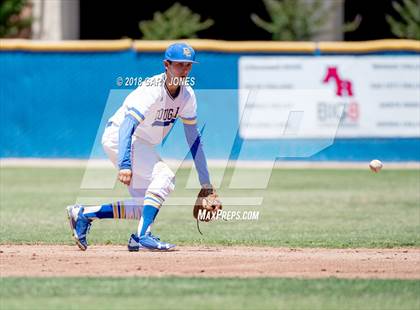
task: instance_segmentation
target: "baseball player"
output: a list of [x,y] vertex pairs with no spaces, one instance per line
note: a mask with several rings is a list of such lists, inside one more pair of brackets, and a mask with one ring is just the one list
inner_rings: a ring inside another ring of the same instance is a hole
[[164,61],[165,72],[151,78],[144,82],[127,96],[122,105],[108,121],[102,139],[103,147],[107,155],[118,170],[118,180],[127,185],[132,199],[96,206],[75,205],[67,207],[68,216],[74,239],[81,250],[86,250],[88,246],[86,238],[93,219],[116,218],[139,219],[137,234],[132,234],[129,240],[128,247],[129,251],[137,251],[142,248],[154,250],[170,250],[176,245],[164,242],[151,233],[151,228],[161,207],[168,196],[174,189],[175,183],[174,174],[168,166],[160,157],[155,148],[168,134],[178,118],[183,122],[185,135],[191,151],[202,188],[207,189],[212,189],[206,159],[203,151],[199,132],[197,128],[197,110],[196,99],[193,89],[184,83],[195,61],[195,52],[192,47],[184,43],[176,43],[169,46],[165,52]]

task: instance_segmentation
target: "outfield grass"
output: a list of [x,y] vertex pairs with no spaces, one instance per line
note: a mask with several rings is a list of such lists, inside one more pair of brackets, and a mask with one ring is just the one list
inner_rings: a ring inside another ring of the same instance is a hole
[[[420,246],[420,170],[385,170],[378,174],[363,170],[315,170],[276,169],[273,173],[267,190],[229,190],[224,187],[219,192],[222,197],[237,197],[258,196],[265,197],[261,207],[247,207],[240,210],[260,210],[259,221],[220,221],[202,225],[204,236],[198,234],[191,212],[192,206],[164,206],[157,219],[154,230],[162,239],[179,244],[261,245],[295,247],[395,247]],[[1,168],[0,243],[44,243],[73,244],[66,219],[64,207],[73,203],[80,194],[79,189],[84,170],[76,168]],[[137,226],[136,221],[120,221],[104,220],[93,224],[89,238],[90,243],[126,244],[130,232],[135,231]],[[196,192],[183,189],[188,173],[186,169],[177,173],[177,188],[172,196],[195,196]],[[111,194],[117,196],[126,194],[126,189],[120,184]],[[255,170],[250,169],[246,172],[251,176],[255,175]],[[239,207],[225,206],[226,210],[235,210]],[[99,194],[93,191],[92,195]]]
[[6,278],[1,280],[0,296],[2,309],[139,309],[420,309],[420,298],[418,294],[420,287],[420,281],[380,280],[356,280],[330,279],[314,280],[292,279],[267,279],[263,278],[242,280],[238,279],[190,278],[46,278],[42,279],[24,278]]

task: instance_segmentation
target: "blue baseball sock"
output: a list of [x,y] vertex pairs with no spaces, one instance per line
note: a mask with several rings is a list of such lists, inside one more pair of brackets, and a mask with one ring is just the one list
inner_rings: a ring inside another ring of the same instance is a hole
[[144,205],[142,214],[142,218],[140,222],[141,227],[139,227],[140,232],[139,235],[140,237],[146,234],[147,231],[150,226],[154,221],[159,211],[159,209],[154,206],[148,205]]
[[147,233],[146,232],[150,231],[150,228],[154,221],[159,211],[159,209],[163,202],[163,199],[156,195],[149,192],[145,196],[144,200],[144,204],[142,212],[142,216],[139,223],[138,231],[138,235],[139,237],[143,236]]

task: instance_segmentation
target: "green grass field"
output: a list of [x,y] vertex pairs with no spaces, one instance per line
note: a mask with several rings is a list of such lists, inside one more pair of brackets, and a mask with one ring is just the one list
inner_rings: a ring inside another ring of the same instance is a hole
[[[229,190],[223,187],[219,192],[222,197],[236,197],[259,196],[264,197],[263,206],[243,207],[225,206],[225,210],[260,210],[259,221],[220,221],[202,225],[205,236],[198,235],[190,206],[163,206],[154,226],[154,232],[169,241],[179,244],[190,244],[259,245],[297,247],[395,247],[420,246],[420,172],[416,170],[385,170],[378,174],[362,170],[290,170],[276,169],[273,173],[267,190]],[[32,168],[2,168],[1,175],[0,243],[43,243],[72,244],[64,209],[66,205],[73,204],[80,193],[79,189],[84,169]],[[131,232],[136,230],[137,221],[103,220],[94,223],[88,239],[94,244],[125,244]],[[183,190],[188,171],[181,170],[177,175],[177,190],[171,195],[175,197],[195,196],[197,191]],[[117,196],[126,195],[126,189],[121,185],[111,192]],[[254,169],[247,172],[252,176]],[[91,195],[99,195],[94,190]]]
[[[163,206],[153,230],[166,241],[187,245],[245,245],[287,247],[327,247],[336,248],[359,247],[420,247],[420,170],[385,170],[378,174],[363,170],[277,169],[273,173],[267,190],[230,190],[224,187],[218,191],[222,197],[235,197],[260,196],[264,198],[263,206],[242,208],[245,210],[260,210],[259,221],[221,221],[202,225],[205,236],[198,235],[191,212],[192,206]],[[42,278],[1,278],[0,301],[1,309],[245,309],[418,309],[420,305],[420,281],[400,280],[293,279],[241,279],[169,278]],[[79,188],[84,170],[75,168],[1,168],[0,244],[73,244],[63,207],[73,203],[80,194]],[[89,236],[90,244],[126,244],[130,232],[136,230],[136,221],[104,221],[94,223]],[[188,171],[182,169],[177,175],[177,188],[172,197],[196,196],[196,191],[183,190]],[[117,186],[113,194],[117,196],[126,194],[124,186]],[[248,169],[249,176],[253,176],[256,170]],[[225,210],[238,208],[226,205]]]
[[138,309],[418,309],[420,302],[419,298],[420,282],[416,281],[385,280],[353,280],[331,279],[310,280],[294,279],[250,279],[246,280],[234,279],[184,278],[75,278],[63,279],[58,278],[34,279],[11,278],[2,280],[2,288],[0,292],[2,309]]

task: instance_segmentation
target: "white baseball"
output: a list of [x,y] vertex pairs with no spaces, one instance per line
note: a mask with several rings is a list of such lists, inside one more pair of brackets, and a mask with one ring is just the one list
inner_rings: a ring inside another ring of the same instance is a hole
[[375,160],[372,160],[369,164],[370,169],[374,172],[376,173],[380,171],[382,169],[383,165],[381,161],[377,159],[373,159]]

